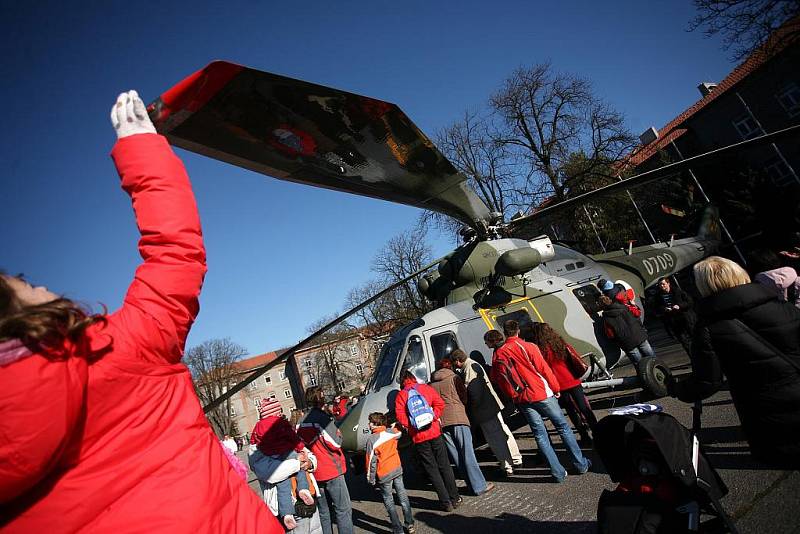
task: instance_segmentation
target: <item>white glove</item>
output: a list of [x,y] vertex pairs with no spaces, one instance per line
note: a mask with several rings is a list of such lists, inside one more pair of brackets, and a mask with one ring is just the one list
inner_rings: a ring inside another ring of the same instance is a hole
[[131,90],[119,95],[110,115],[112,124],[116,132],[118,139],[137,134],[150,133],[157,133],[147,113],[145,105],[135,90]]

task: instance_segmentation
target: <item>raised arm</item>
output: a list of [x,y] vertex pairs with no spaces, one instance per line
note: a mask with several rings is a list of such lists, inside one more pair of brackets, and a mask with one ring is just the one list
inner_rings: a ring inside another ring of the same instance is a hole
[[115,343],[132,342],[136,349],[128,352],[155,363],[176,363],[180,361],[188,332],[199,310],[198,298],[206,270],[205,253],[197,208],[188,177],[182,163],[173,152],[164,137],[156,135],[142,102],[134,90],[120,95],[112,111],[112,121],[119,138],[111,154],[121,178],[123,189],[130,195],[140,233],[139,250],[144,261],[137,269],[121,309],[109,319],[113,326],[124,331],[125,336],[116,336]]

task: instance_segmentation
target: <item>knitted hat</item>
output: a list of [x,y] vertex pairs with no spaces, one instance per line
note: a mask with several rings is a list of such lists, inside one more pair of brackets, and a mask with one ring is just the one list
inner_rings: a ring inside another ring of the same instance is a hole
[[[613,289],[614,287],[614,283],[608,280],[600,280],[602,281],[598,282],[598,286],[601,291],[609,291]],[[602,283],[602,285],[599,284]]]
[[269,416],[278,416],[282,415],[282,408],[279,402],[274,398],[266,398],[261,401],[259,409],[259,415],[262,419]]

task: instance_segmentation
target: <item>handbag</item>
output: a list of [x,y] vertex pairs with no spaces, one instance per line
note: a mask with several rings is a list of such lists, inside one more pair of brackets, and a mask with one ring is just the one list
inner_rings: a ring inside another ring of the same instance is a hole
[[569,346],[567,345],[565,363],[568,369],[574,378],[578,379],[582,378],[587,371],[589,367],[577,353]]

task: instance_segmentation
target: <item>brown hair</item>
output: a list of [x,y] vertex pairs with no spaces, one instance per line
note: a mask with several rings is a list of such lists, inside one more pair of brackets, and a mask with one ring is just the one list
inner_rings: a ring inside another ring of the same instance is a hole
[[605,295],[601,295],[598,299],[598,304],[601,309],[605,309],[609,307],[610,307],[613,302],[609,297]]
[[564,360],[566,359],[567,348],[564,340],[555,330],[546,323],[536,322],[526,329],[526,335],[522,338],[537,345],[544,351],[544,347],[549,347],[552,353],[557,359]]
[[105,308],[103,314],[91,314],[69,299],[61,298],[42,304],[26,306],[19,302],[14,291],[0,272],[0,341],[18,339],[31,348],[41,349],[50,356],[65,357],[63,344],[66,340],[76,344],[81,341],[88,327],[96,323],[106,323]]
[[324,392],[322,388],[318,386],[313,386],[306,389],[305,394],[305,401],[308,406],[320,408],[325,405],[325,399]]
[[486,342],[495,343],[503,341],[504,337],[500,331],[496,330],[488,330],[484,335],[484,339]]
[[506,321],[503,325],[503,329],[505,336],[509,337],[519,332],[520,328],[519,323],[515,320],[511,319]]
[[456,361],[463,362],[468,358],[467,354],[462,350],[460,349],[456,349],[451,352],[449,356],[452,360]]
[[375,425],[382,426],[387,426],[387,418],[385,414],[378,412],[374,412],[369,414],[368,418],[369,422]]

